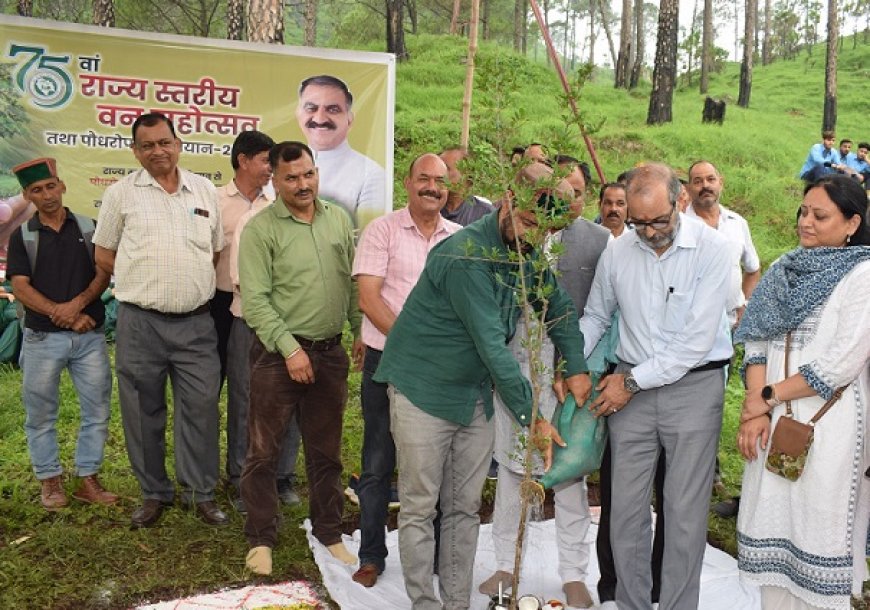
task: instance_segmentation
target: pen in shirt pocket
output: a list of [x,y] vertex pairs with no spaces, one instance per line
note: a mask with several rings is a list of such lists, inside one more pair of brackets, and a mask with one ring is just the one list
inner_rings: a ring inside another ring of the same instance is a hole
[[674,292],[674,287],[672,286],[670,286],[666,295],[666,302],[668,302],[670,297]]

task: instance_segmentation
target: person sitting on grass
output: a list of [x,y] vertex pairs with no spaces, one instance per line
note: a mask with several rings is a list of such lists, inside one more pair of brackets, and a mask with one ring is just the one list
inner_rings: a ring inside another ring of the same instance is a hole
[[822,131],[822,142],[814,144],[811,148],[804,164],[801,169],[799,176],[802,180],[809,182],[813,182],[822,176],[826,174],[836,173],[836,166],[840,165],[841,161],[839,152],[833,149],[833,145],[835,138],[835,133],[832,131]]

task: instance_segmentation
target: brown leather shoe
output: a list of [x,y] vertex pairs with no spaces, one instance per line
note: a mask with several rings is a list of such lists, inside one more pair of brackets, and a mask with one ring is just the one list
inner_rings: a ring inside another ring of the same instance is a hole
[[110,505],[114,504],[119,500],[119,496],[106,490],[99,481],[96,474],[84,477],[81,477],[79,488],[71,495],[78,500],[87,503],[105,505]]
[[210,500],[196,503],[195,511],[200,518],[206,523],[210,525],[219,526],[225,525],[229,523],[229,518],[218,506],[214,501]]
[[377,582],[379,574],[382,572],[378,567],[370,563],[363,563],[360,567],[352,576],[352,580],[365,587],[372,587]]
[[165,508],[172,504],[155,499],[145,499],[140,507],[133,511],[131,518],[131,527],[135,529],[150,527],[156,524],[160,518]]
[[68,500],[63,485],[63,475],[57,475],[57,476],[42,480],[41,483],[41,503],[44,508],[49,511],[54,511],[68,506]]

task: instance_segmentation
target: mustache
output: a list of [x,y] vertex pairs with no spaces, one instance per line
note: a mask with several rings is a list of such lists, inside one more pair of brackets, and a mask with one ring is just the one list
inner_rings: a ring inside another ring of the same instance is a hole
[[715,194],[714,192],[710,190],[705,188],[700,191],[699,195],[702,196],[706,193],[707,194],[715,196]]
[[298,197],[301,196],[306,196],[312,194],[312,190],[310,189],[300,189],[295,192],[294,195]]
[[321,123],[316,122],[312,119],[310,119],[306,122],[305,126],[310,129],[321,128],[326,128],[331,130],[335,130],[336,126],[334,122],[328,121]]
[[619,213],[614,211],[607,214],[606,218],[621,218],[620,214]]
[[426,197],[424,196],[432,197],[437,199],[441,199],[441,193],[437,191],[427,189],[427,190],[418,191],[417,195],[420,197]]

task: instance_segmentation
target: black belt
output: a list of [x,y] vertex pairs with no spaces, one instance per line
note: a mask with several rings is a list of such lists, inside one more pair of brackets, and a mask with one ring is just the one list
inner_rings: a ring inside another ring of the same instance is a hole
[[730,360],[720,360],[716,361],[712,361],[691,369],[687,372],[701,372],[715,370],[723,368],[730,364]]
[[342,334],[340,333],[334,337],[326,339],[314,340],[308,339],[294,334],[293,337],[303,349],[314,351],[327,351],[341,344],[342,338]]
[[164,312],[157,310],[145,308],[139,306],[131,303],[123,303],[126,305],[146,313],[152,314],[171,319],[180,319],[187,318],[206,313],[210,310],[208,302],[207,302],[188,312],[174,313]]

